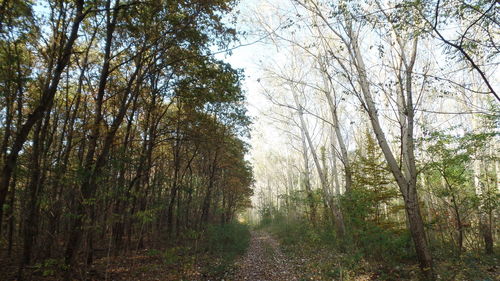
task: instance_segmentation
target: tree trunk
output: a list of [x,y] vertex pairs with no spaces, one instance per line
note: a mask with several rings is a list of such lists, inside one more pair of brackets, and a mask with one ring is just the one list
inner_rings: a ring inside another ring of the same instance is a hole
[[[404,172],[400,167],[393,154],[387,141],[379,121],[378,112],[372,97],[370,90],[370,86],[363,58],[360,51],[357,39],[357,35],[353,31],[352,24],[350,19],[346,19],[346,28],[348,33],[349,41],[346,45],[350,50],[350,55],[359,76],[359,83],[364,100],[364,105],[370,119],[377,140],[391,171],[395,178],[404,199],[406,211],[409,227],[421,269],[424,276],[427,280],[435,280],[432,257],[428,245],[426,238],[423,220],[420,211],[417,194],[416,185],[417,174],[415,166],[413,139],[413,112],[411,95],[407,97],[405,113],[412,115],[408,116],[405,124],[406,128],[402,133],[403,135],[402,152],[405,157],[402,162]],[[407,92],[411,94],[411,87],[409,87],[411,80],[407,78]],[[411,67],[407,66],[407,76],[411,75]],[[414,45],[415,51],[413,54],[413,60],[416,54],[416,45]]]
[[[480,220],[480,231],[484,241],[484,249],[486,254],[492,255],[494,254],[494,250],[493,245],[494,245],[493,240],[493,234],[491,224],[491,219],[492,215],[490,213],[488,219],[484,214]],[[489,220],[489,224],[487,221],[484,220]]]
[[347,148],[341,133],[340,124],[338,116],[338,105],[334,101],[331,92],[335,90],[331,86],[331,82],[328,75],[327,70],[323,63],[320,63],[321,72],[323,80],[324,86],[324,93],[327,100],[332,118],[332,126],[334,130],[334,135],[336,136],[336,140],[339,146],[340,150],[341,161],[344,167],[345,192],[350,192],[352,188],[352,170],[350,162],[348,155]]
[[[344,237],[346,232],[345,225],[342,213],[335,199],[329,191],[328,192],[329,186],[328,181],[322,167],[317,154],[314,148],[313,142],[308,130],[307,131],[306,123],[303,116],[303,109],[298,99],[297,94],[293,88],[292,91],[294,97],[295,103],[298,108],[301,125],[312,155],[321,184],[324,195],[328,206],[331,210],[336,226],[338,235],[341,237]],[[294,87],[294,85],[291,86]]]
[[218,147],[215,148],[214,158],[210,166],[211,166],[210,172],[209,183],[208,185],[206,194],[203,202],[202,213],[200,221],[201,224],[205,224],[208,223],[209,219],[211,205],[212,197],[212,193],[215,181],[216,173],[217,169],[218,151]]
[[[69,63],[72,52],[73,46],[77,38],[80,25],[86,14],[83,12],[84,0],[76,0],[76,14],[72,24],[71,30],[67,40],[62,49],[60,57],[58,57],[57,62],[49,84],[48,82],[44,87],[41,98],[36,108],[28,116],[26,121],[18,131],[10,152],[0,172],[0,206],[4,205],[13,171],[16,165],[19,153],[24,145],[31,130],[35,123],[43,117],[44,113],[50,109],[62,74],[64,70]],[[0,234],[3,215],[3,208],[0,208]]]
[[314,225],[316,224],[316,206],[311,188],[310,173],[309,165],[308,148],[306,143],[306,139],[305,135],[304,128],[300,127],[301,134],[302,152],[303,159],[304,163],[303,182],[306,193],[308,204],[309,204],[310,218],[311,223]]

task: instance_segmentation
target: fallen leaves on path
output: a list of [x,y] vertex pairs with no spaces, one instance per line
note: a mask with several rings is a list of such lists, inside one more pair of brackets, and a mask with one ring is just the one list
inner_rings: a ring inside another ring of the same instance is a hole
[[293,267],[289,262],[286,257],[281,251],[278,242],[266,232],[262,231],[254,231],[252,234],[251,241],[247,253],[236,262],[237,269],[233,280],[269,281],[290,281],[299,280],[294,271]]

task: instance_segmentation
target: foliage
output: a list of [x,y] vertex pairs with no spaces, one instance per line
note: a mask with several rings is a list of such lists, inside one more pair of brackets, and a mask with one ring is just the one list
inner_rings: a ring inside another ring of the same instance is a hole
[[384,261],[389,264],[396,264],[410,257],[408,253],[412,253],[412,246],[409,233],[401,229],[392,218],[394,214],[400,214],[401,204],[398,200],[398,193],[381,151],[371,133],[367,130],[364,135],[365,144],[355,151],[355,157],[353,163],[353,187],[351,192],[341,195],[341,204],[352,241],[365,257],[377,261]]
[[[426,172],[422,175],[429,184],[437,198],[444,203],[438,212],[448,214],[442,217],[433,214],[437,223],[450,229],[457,234],[449,235],[449,243],[454,244],[458,256],[464,250],[477,248],[476,246],[467,241],[466,237],[474,233],[474,225],[475,216],[489,214],[498,208],[498,202],[499,194],[497,189],[491,186],[495,175],[485,167],[482,175],[477,175],[477,165],[489,158],[488,153],[492,141],[497,137],[497,133],[493,130],[485,133],[477,132],[466,132],[460,135],[443,132],[435,132],[429,133],[425,140],[427,144],[427,153],[433,156],[431,161],[426,163]],[[491,120],[485,119],[486,122],[492,125]],[[459,128],[452,128],[448,131],[455,131]]]
[[228,224],[216,225],[210,225],[207,230],[207,244],[209,252],[210,252],[222,258],[228,262],[232,261],[237,256],[243,254],[249,245],[250,235],[249,226],[241,223],[233,222]]
[[347,201],[344,205],[348,213],[352,220],[359,224],[366,220],[372,221],[376,223],[383,221],[389,215],[385,209],[388,209],[390,205],[395,204],[395,199],[399,196],[392,176],[383,157],[381,149],[379,148],[373,135],[367,130],[364,135],[365,143],[355,151],[355,157],[352,164],[353,168],[353,192],[344,196]]
[[40,272],[43,277],[53,276],[57,273],[66,270],[67,268],[62,260],[58,259],[47,259],[35,265],[36,272]]
[[[23,253],[16,258],[20,274],[42,258],[63,260],[69,275],[78,271],[85,272],[100,256],[98,248],[117,255],[128,250],[167,244],[181,237],[194,242],[188,234],[201,232],[207,225],[230,224],[240,212],[251,205],[253,177],[252,167],[246,159],[250,120],[245,107],[245,94],[242,88],[243,72],[214,56],[213,49],[228,47],[236,38],[236,30],[224,18],[237,5],[234,0],[144,1],[115,0],[95,1],[0,1],[0,127],[0,235],[8,234],[9,253]],[[182,250],[172,248],[162,252],[162,262],[169,265],[178,264],[177,256]],[[237,249],[217,249],[233,257]]]

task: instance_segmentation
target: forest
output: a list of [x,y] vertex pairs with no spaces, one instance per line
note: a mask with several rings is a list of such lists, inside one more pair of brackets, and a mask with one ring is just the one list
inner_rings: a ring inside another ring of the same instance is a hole
[[493,0],[21,0],[0,0],[0,280],[439,280],[499,280],[500,272],[500,72],[500,4]]

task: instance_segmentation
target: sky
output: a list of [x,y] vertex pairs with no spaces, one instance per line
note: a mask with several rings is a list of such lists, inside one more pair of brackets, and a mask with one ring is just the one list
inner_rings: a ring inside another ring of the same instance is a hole
[[[263,93],[263,87],[259,82],[262,72],[258,62],[266,59],[276,53],[269,44],[265,44],[258,36],[252,35],[251,23],[254,19],[255,11],[260,12],[266,8],[263,0],[242,0],[234,11],[239,11],[236,29],[239,31],[245,31],[249,35],[240,37],[240,42],[236,44],[236,48],[232,50],[231,54],[223,53],[218,54],[217,57],[224,60],[229,63],[235,68],[244,69],[245,78],[242,82],[243,89],[246,94],[248,112],[253,121],[252,130],[252,137],[248,141],[252,148],[248,159],[252,162],[252,156],[256,153],[256,149],[261,146],[272,145],[279,141],[284,141],[280,136],[275,127],[271,125],[263,118],[263,113],[269,109],[270,103]],[[262,143],[266,139],[272,140],[269,144]]]
[[286,138],[264,117],[271,105],[270,102],[263,93],[263,86],[259,83],[262,73],[259,62],[267,59],[271,56],[275,57],[277,50],[273,49],[269,44],[265,44],[261,38],[252,34],[252,24],[256,11],[259,13],[266,10],[265,1],[259,0],[241,0],[235,10],[239,11],[236,29],[239,31],[245,31],[248,35],[240,38],[240,41],[232,51],[230,55],[223,53],[218,54],[217,58],[222,59],[232,65],[232,67],[244,70],[245,78],[242,82],[242,87],[246,94],[248,113],[253,122],[251,126],[251,138],[246,141],[250,144],[250,150],[246,157],[251,163],[254,168],[254,174],[256,182],[252,202],[255,207],[257,205],[258,197],[258,191],[264,184],[257,171],[259,159],[263,159],[268,151],[279,148],[286,149]]

